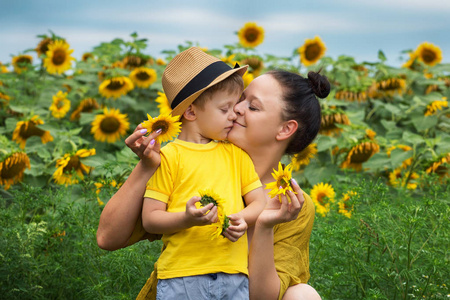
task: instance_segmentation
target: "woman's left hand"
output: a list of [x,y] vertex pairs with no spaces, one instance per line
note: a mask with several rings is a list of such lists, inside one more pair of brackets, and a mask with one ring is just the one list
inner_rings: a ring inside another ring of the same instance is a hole
[[[278,224],[291,221],[296,219],[302,208],[304,201],[303,192],[298,185],[294,179],[292,179],[291,184],[295,192],[287,191],[287,195],[279,195],[269,200],[264,210],[259,216],[257,220],[257,224],[266,227],[273,227]],[[288,201],[287,196],[290,198],[291,202]]]

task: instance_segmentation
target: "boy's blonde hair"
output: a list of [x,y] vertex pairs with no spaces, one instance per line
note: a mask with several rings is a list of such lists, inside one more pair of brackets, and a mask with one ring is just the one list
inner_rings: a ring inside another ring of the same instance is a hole
[[224,80],[212,86],[204,91],[193,103],[196,106],[203,110],[205,105],[206,101],[211,100],[214,94],[219,91],[225,91],[229,93],[229,94],[236,93],[242,94],[244,87],[244,83],[242,77],[238,73],[234,73],[228,77]]

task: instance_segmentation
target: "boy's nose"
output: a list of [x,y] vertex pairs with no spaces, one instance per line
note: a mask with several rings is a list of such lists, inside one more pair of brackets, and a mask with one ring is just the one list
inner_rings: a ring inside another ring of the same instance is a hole
[[234,110],[231,110],[231,111],[228,116],[228,120],[232,121],[236,120],[237,116],[237,115]]

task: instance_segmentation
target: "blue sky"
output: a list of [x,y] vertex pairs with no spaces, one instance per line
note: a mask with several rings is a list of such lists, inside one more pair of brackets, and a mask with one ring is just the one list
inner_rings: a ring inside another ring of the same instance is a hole
[[378,50],[382,49],[388,58],[388,63],[398,67],[402,62],[400,58],[402,50],[413,49],[423,41],[428,41],[440,47],[443,52],[443,62],[450,62],[450,0],[361,0],[267,1],[254,1],[168,0],[162,1],[144,0],[124,1],[112,0],[106,1],[86,0],[70,1],[58,0],[0,0],[0,62],[11,62],[11,55],[16,55],[27,49],[35,47],[39,41],[36,35],[48,33],[48,29],[67,39],[77,59],[100,43],[110,41],[117,37],[129,40],[129,35],[136,31],[140,37],[149,39],[149,45],[145,53],[158,57],[162,49],[173,49],[188,40],[209,48],[220,48],[226,44],[232,44],[238,41],[235,33],[248,21],[256,22],[265,29],[265,40],[257,49],[259,54],[267,53],[283,56],[288,56],[307,39],[319,35],[325,43],[327,48],[326,55],[336,58],[342,54],[353,56],[358,62],[367,61],[376,61]]

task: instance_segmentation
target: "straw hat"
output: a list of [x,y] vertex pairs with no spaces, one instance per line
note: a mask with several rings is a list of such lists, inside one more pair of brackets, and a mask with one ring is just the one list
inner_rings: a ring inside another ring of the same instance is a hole
[[197,47],[192,47],[175,56],[167,65],[162,77],[162,83],[164,91],[171,106],[173,116],[180,115],[189,107],[200,94],[208,88],[222,81],[231,75],[237,72],[242,77],[249,66],[240,67],[237,63],[234,69],[217,58],[207,54]]

